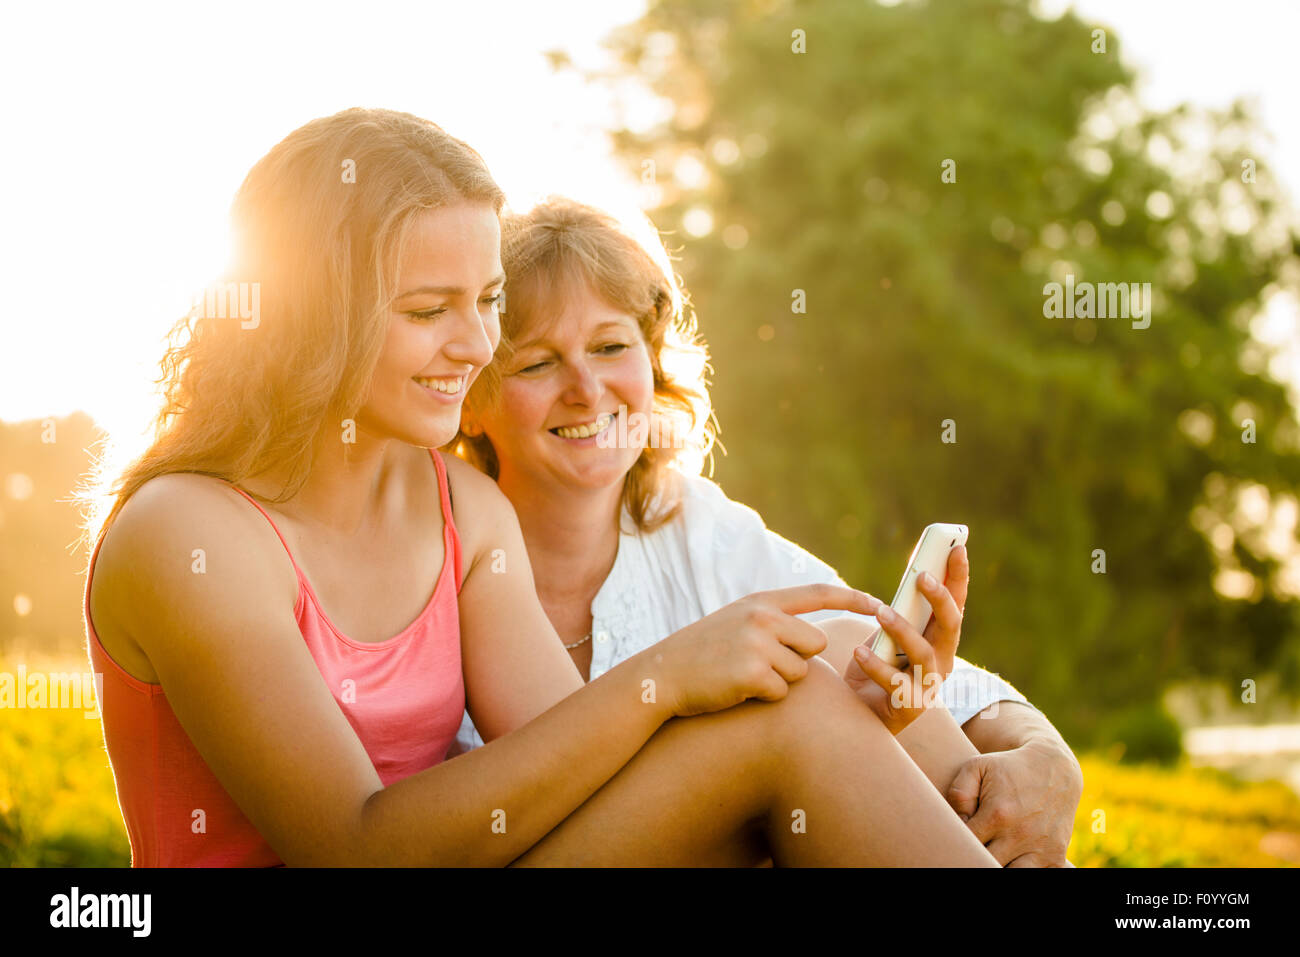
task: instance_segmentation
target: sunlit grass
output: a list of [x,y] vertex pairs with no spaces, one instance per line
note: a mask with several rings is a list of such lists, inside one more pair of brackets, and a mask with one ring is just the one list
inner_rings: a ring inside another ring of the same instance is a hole
[[1096,755],[1080,756],[1086,786],[1077,813],[1069,857],[1078,867],[1272,867],[1300,865],[1300,798],[1280,782],[1244,783],[1222,772],[1185,765],[1177,769],[1121,766]]
[[[1079,807],[1069,857],[1079,867],[1264,867],[1300,865],[1300,799],[1280,782],[1244,783],[1219,772],[1186,766],[1176,769],[1122,766],[1099,755],[1082,755],[1085,791]],[[129,844],[121,817],[98,718],[85,718],[81,709],[10,710],[0,708],[0,866],[128,866],[130,861]],[[28,670],[80,671],[88,667],[84,660],[27,661]],[[0,663],[0,671],[15,671],[17,666]]]
[[[130,847],[117,802],[114,783],[98,717],[85,718],[84,709],[16,709],[0,708],[0,866],[83,866],[106,867],[130,866]],[[25,659],[29,673],[39,670],[82,673],[90,666],[85,659],[39,660]],[[16,666],[0,662],[0,671],[16,672]]]

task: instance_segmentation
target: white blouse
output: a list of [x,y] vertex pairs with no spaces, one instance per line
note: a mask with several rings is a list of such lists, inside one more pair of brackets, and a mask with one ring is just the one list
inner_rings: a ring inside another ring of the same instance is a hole
[[[727,498],[719,486],[703,476],[674,474],[682,481],[681,508],[673,519],[651,533],[638,533],[625,508],[617,554],[611,571],[592,602],[592,681],[619,663],[728,604],[754,592],[809,583],[845,584],[832,567],[769,529],[755,510]],[[940,697],[959,725],[997,701],[1030,702],[1005,680],[957,657],[953,671],[940,687]],[[448,757],[484,744],[467,713]],[[837,610],[826,610],[798,616],[810,623],[851,614],[876,627],[875,618]]]

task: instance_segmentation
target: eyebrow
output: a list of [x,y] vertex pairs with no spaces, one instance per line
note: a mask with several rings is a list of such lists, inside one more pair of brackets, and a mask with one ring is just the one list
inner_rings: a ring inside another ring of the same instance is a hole
[[[607,320],[603,322],[593,330],[593,335],[598,334],[608,328],[613,327],[627,331],[636,324],[630,319],[623,320]],[[515,347],[516,352],[535,347],[548,345],[545,334]]]
[[[466,291],[465,287],[453,286],[423,286],[400,293],[395,300],[399,300],[421,294],[451,295],[450,296],[464,295]],[[485,289],[505,282],[506,278],[505,274],[501,273],[485,285]]]

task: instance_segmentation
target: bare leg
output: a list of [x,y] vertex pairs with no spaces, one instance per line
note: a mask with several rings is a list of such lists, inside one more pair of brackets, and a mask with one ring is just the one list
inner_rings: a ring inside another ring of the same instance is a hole
[[780,865],[998,866],[996,861],[979,843],[874,715],[825,663],[813,657],[807,677],[793,685],[781,703],[749,702],[719,713],[674,720],[666,724],[614,778],[514,863],[523,866],[641,865],[658,866],[757,864],[769,855]]

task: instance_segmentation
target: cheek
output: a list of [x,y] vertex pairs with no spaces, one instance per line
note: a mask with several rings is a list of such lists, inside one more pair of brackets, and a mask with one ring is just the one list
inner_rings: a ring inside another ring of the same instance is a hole
[[395,354],[387,345],[377,360],[370,382],[368,393],[372,400],[383,400],[394,395],[400,388],[400,382],[401,374],[395,361]]
[[499,402],[493,411],[496,427],[504,433],[519,433],[532,432],[544,422],[549,408],[543,389],[539,385],[515,380],[505,380],[502,385]]
[[642,349],[633,357],[635,361],[631,363],[626,373],[625,380],[629,394],[644,408],[648,408],[653,402],[654,394],[654,383],[653,370],[647,353]]
[[417,354],[418,344],[418,331],[406,323],[394,322],[389,329],[377,365],[377,373],[383,372],[390,380],[414,375],[419,369],[411,365],[412,357]]

